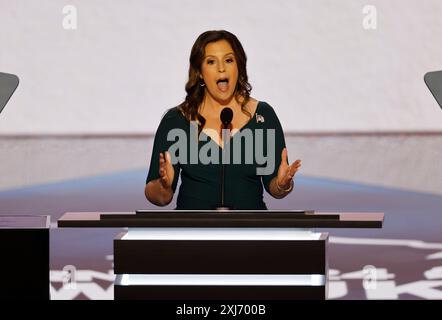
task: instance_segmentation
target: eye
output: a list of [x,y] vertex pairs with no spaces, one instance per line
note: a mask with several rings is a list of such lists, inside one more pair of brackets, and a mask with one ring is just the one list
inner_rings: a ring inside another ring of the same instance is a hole
[[226,62],[231,63],[234,61],[233,58],[228,58],[226,61]]
[[207,64],[211,65],[214,64],[214,60],[209,59],[208,61],[207,59]]

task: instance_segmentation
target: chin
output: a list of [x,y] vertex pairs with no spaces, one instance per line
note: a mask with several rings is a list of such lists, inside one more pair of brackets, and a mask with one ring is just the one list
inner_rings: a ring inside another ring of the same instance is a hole
[[226,103],[230,102],[234,97],[233,95],[225,95],[227,96],[222,96],[218,98],[218,100],[223,102]]
[[224,102],[228,102],[232,99],[234,98],[234,94],[232,93],[221,94],[221,95],[218,93],[210,95],[217,101]]

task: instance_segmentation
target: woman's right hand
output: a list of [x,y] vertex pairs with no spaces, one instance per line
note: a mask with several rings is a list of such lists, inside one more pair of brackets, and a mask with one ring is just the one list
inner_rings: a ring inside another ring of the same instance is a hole
[[159,168],[160,181],[162,185],[165,189],[169,189],[172,185],[174,178],[174,169],[172,165],[171,160],[170,153],[167,151],[163,153],[160,153],[160,170]]

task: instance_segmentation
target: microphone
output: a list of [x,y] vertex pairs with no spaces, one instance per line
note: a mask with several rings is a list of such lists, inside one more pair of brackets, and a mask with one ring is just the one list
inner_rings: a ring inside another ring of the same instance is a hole
[[223,126],[223,129],[227,129],[233,118],[233,112],[231,108],[227,107],[221,111],[220,118],[221,121]]
[[[225,148],[227,140],[224,133],[223,135],[223,130],[228,129],[229,126],[233,118],[233,112],[231,108],[227,107],[221,111],[220,118],[222,125],[222,129],[221,134],[223,142],[223,155],[222,159],[224,159],[224,148]],[[221,201],[220,205],[215,208],[215,210],[222,211],[228,211],[234,209],[230,206],[227,206],[224,199],[225,195],[225,161],[222,161],[221,175],[220,196]],[[228,136],[230,137],[230,132]]]

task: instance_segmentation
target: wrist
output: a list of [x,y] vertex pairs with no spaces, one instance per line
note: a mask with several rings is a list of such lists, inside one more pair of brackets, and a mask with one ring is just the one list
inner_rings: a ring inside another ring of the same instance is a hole
[[161,178],[157,179],[159,180],[159,185],[162,192],[168,192],[172,190],[171,184],[170,186],[165,180],[164,182]]
[[291,191],[292,191],[294,185],[294,181],[292,180],[290,180],[290,184],[289,187],[281,186],[279,184],[277,180],[276,181],[276,187],[279,192],[287,193]]

